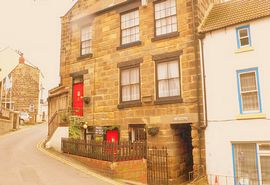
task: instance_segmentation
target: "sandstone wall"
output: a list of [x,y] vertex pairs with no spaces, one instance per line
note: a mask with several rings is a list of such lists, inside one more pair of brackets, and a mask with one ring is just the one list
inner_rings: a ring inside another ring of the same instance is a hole
[[[70,75],[82,71],[88,71],[83,75],[84,83],[84,95],[91,97],[91,103],[84,106],[84,116],[90,125],[120,125],[120,133],[121,139],[128,139],[128,124],[145,124],[149,127],[160,127],[160,132],[156,137],[148,136],[148,144],[158,146],[167,146],[170,159],[170,164],[169,175],[171,180],[181,176],[183,170],[181,167],[183,161],[180,156],[179,147],[181,151],[181,141],[175,137],[176,130],[172,128],[172,124],[190,124],[193,149],[193,169],[196,175],[199,175],[199,169],[204,167],[205,162],[204,145],[204,131],[199,129],[200,124],[198,120],[202,118],[202,101],[199,54],[198,46],[198,42],[194,42],[193,25],[193,8],[195,12],[195,27],[201,21],[203,16],[208,8],[210,1],[204,0],[194,1],[195,5],[192,9],[192,0],[177,0],[177,8],[178,30],[179,34],[172,37],[158,40],[154,40],[154,10],[153,0],[149,0],[148,7],[139,7],[140,17],[140,36],[141,44],[123,49],[119,49],[120,43],[120,18],[119,9],[114,9],[91,16],[86,19],[93,26],[93,55],[82,58],[80,57],[80,26],[87,23],[87,21],[70,21],[76,16],[85,9],[89,7],[93,1],[87,1],[89,4],[76,4],[68,14],[62,18],[62,26],[61,69],[60,73],[61,77],[61,85],[72,87],[73,78]],[[181,84],[181,94],[182,102],[172,102],[167,104],[159,105],[155,104],[156,97],[155,72],[155,63],[152,56],[166,54],[180,51],[183,53],[179,57],[180,62]],[[142,100],[148,98],[147,102],[142,101],[142,105],[137,107],[118,109],[119,99],[119,69],[116,65],[122,62],[138,59],[142,57],[143,61],[140,65],[141,95]],[[70,90],[69,97],[69,106],[72,106],[72,90]]]

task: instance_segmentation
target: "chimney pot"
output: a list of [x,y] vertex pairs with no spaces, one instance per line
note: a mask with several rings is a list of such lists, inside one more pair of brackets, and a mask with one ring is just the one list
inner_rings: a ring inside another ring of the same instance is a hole
[[20,53],[19,62],[20,64],[24,64],[25,62],[25,60],[23,56],[23,53]]

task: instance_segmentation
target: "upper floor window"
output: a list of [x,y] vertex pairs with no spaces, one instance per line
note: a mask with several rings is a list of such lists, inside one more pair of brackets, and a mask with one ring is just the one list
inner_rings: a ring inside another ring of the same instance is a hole
[[86,26],[81,29],[81,56],[87,55],[92,53],[92,27],[90,26]]
[[250,47],[251,45],[250,30],[250,26],[243,26],[236,29],[237,34],[237,38],[238,48],[241,49],[239,48]]
[[180,86],[179,60],[172,60],[174,61],[163,62],[157,63],[157,86],[158,94],[157,92],[158,98],[175,97],[180,96]]
[[121,43],[122,45],[126,44],[133,43],[140,40],[139,37],[140,33],[139,32],[139,10],[134,10],[127,13],[122,14],[121,17]]
[[238,81],[238,90],[240,106],[240,113],[256,113],[261,112],[260,92],[259,86],[258,73],[258,68],[251,68],[253,69],[241,70],[237,71]]
[[174,32],[177,32],[177,25],[176,6],[176,1],[174,0],[167,0],[155,4],[155,35],[158,36],[163,35]]
[[140,82],[139,67],[135,67],[133,68],[125,69],[121,69],[121,102],[126,102],[131,101],[140,100]]

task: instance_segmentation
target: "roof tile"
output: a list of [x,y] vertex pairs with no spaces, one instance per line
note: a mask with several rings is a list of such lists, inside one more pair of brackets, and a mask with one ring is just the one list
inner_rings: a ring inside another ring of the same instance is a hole
[[270,0],[232,0],[230,1],[213,5],[213,6],[208,15],[207,15],[202,23],[199,28],[199,32],[201,32],[201,33],[215,30],[229,26],[252,20],[268,16],[270,16]]

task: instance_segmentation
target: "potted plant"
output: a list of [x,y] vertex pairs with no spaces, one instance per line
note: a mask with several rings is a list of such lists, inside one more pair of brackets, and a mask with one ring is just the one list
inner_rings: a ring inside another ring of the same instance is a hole
[[152,136],[153,136],[157,135],[159,131],[159,127],[150,127],[152,128],[148,128],[148,134]]

